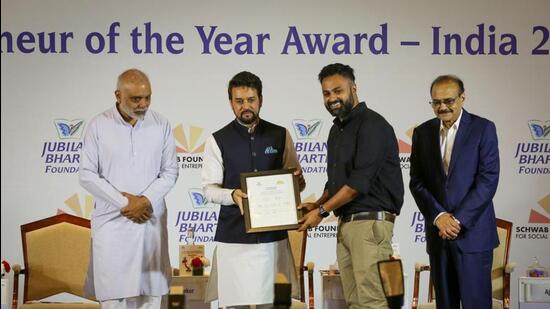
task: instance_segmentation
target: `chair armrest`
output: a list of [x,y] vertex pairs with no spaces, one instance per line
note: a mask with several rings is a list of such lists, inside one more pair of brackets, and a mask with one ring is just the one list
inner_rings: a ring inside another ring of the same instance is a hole
[[506,265],[504,270],[503,283],[503,309],[509,309],[510,307],[510,278],[511,274],[514,270],[516,265],[516,263],[512,262],[507,264]]
[[420,277],[420,273],[423,271],[427,271],[431,270],[429,264],[424,263],[420,262],[416,262],[418,263],[415,263],[415,268],[414,285],[413,290],[412,309],[416,309],[418,308],[419,300],[419,293]]
[[308,305],[310,309],[314,309],[314,280],[313,276],[314,272],[314,263],[310,261],[306,264],[306,268],[308,273],[308,289],[309,293],[308,298]]
[[428,270],[430,270],[430,268],[429,264],[424,263],[420,262],[416,262],[415,265],[415,272],[420,272]]
[[505,273],[509,274],[513,272],[516,266],[516,263],[515,262],[511,262],[507,264],[506,263],[505,269]]
[[18,304],[19,284],[19,275],[21,274],[25,274],[25,270],[21,268],[22,267],[18,264],[14,264],[12,268],[14,272],[13,290],[12,297],[12,309],[16,309],[18,308]]
[[314,269],[315,264],[314,263],[310,261],[311,262],[307,262],[305,269],[306,270],[309,272],[307,273],[312,272],[314,271]]

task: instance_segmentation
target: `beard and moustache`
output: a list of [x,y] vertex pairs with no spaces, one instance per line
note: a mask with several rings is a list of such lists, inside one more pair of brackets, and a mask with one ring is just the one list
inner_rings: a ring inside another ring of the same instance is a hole
[[[325,103],[325,107],[330,114],[335,117],[337,117],[342,120],[346,118],[351,112],[353,108],[353,104],[351,96],[350,96],[344,101],[340,99]],[[341,106],[337,109],[332,109],[331,106],[332,105],[337,103],[341,104],[339,105]]]
[[[258,118],[258,114],[257,114],[252,110],[248,109],[244,111],[243,111],[238,118],[238,120],[242,123],[246,125],[250,125],[255,123],[256,122]],[[245,113],[246,115],[247,113],[252,115],[248,118],[244,117]]]
[[143,120],[147,111],[147,107],[146,109],[139,109],[133,110],[125,105],[123,104],[119,104],[119,108],[126,114],[130,117],[134,119]]

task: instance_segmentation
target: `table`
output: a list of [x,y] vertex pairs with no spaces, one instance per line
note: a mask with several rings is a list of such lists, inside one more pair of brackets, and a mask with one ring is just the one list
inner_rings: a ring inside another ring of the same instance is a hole
[[348,308],[345,302],[345,298],[344,298],[341,280],[339,274],[335,274],[325,270],[321,270],[322,284],[322,292],[323,308],[328,309],[346,309]]
[[211,307],[210,303],[204,303],[206,293],[206,289],[209,277],[207,274],[202,276],[173,276],[171,286],[183,286],[184,290],[185,300],[185,308],[202,309],[210,309]]
[[519,283],[518,285],[519,291],[519,309],[546,309],[550,307],[550,277],[521,277],[518,279]]

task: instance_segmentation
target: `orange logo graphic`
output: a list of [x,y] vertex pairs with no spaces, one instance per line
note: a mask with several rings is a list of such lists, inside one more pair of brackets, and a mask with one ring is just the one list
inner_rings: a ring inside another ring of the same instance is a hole
[[529,223],[546,223],[546,224],[550,223],[550,194],[549,194],[537,202],[541,207],[545,211],[547,215],[542,214],[539,212],[533,209],[531,209],[529,217]]
[[185,133],[184,127],[181,123],[173,129],[173,134],[175,138],[176,142],[176,149],[177,153],[187,153],[196,154],[204,152],[204,142],[198,144],[204,130],[203,128],[192,126],[188,127],[188,134]]
[[[412,149],[411,144],[410,144],[406,142],[401,139],[398,139],[399,153],[402,154],[410,154]],[[414,127],[409,128],[405,133],[409,139],[410,141],[412,138],[413,131],[416,126],[412,126]]]
[[[94,201],[92,196],[87,194],[85,196],[84,208],[82,207],[80,202],[79,195],[75,193],[64,201],[64,202],[72,211],[75,215],[85,218],[90,219],[91,215],[94,205]],[[61,209],[57,209],[57,214],[63,213],[67,213]]]

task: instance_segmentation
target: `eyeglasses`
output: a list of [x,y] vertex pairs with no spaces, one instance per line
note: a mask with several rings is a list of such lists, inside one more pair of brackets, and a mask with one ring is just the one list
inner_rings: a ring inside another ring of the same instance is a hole
[[456,96],[458,97],[452,98],[447,98],[439,100],[434,100],[427,102],[431,105],[435,107],[438,107],[442,104],[444,104],[448,107],[452,105],[456,102],[456,100],[460,98],[460,95]]

